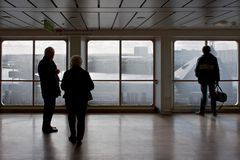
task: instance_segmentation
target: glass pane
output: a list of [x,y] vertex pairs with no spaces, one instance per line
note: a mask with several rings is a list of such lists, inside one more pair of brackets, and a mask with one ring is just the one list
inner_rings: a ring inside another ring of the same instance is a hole
[[177,80],[197,80],[197,78],[195,76],[195,71],[194,73],[196,62],[197,64],[197,58],[201,56],[202,54],[202,48],[205,44],[205,42],[203,41],[176,41],[174,44],[174,79]]
[[35,60],[35,78],[38,79],[37,67],[39,63],[39,61],[43,58],[44,54],[44,50],[48,47],[53,47],[55,51],[54,61],[56,64],[58,69],[60,70],[59,77],[61,80],[63,75],[66,70],[66,59],[67,55],[66,50],[66,41],[62,40],[43,40],[39,41],[36,41],[35,46],[35,55],[36,53]]
[[153,45],[152,41],[145,41],[141,40],[137,41],[127,40],[123,41],[122,42],[122,61],[121,59],[122,65],[121,63],[122,69],[122,79],[125,80],[153,80]]
[[93,97],[93,100],[89,101],[89,104],[92,105],[119,105],[119,82],[94,82],[95,86],[94,90],[91,92]]
[[102,41],[94,40],[88,42],[88,70],[90,73],[92,79],[95,80],[119,80],[119,41],[115,40],[112,41],[108,40]]
[[[59,76],[60,80],[62,79],[63,75],[66,70],[66,61],[67,55],[66,51],[67,51],[66,41],[62,40],[40,40],[35,42],[35,54],[36,52],[35,61],[35,79],[38,80],[39,80],[37,68],[38,68],[39,61],[43,58],[45,49],[48,47],[53,47],[55,51],[54,62],[56,63],[57,67],[60,71]],[[34,88],[35,86],[35,104],[38,105],[43,105],[43,101],[41,93],[41,89],[39,83],[35,83]],[[64,105],[64,100],[61,96],[56,99],[56,105]],[[62,93],[63,95],[63,92]]]
[[208,44],[211,48],[211,53],[215,55],[218,59],[218,62],[220,70],[220,79],[223,80],[237,80],[238,78],[238,46],[236,42],[234,41],[208,41]]
[[220,82],[219,84],[223,91],[224,92],[226,93],[228,97],[226,103],[225,101],[224,105],[236,105],[238,101],[238,97],[237,99],[238,95],[237,96],[238,92],[238,82]]
[[201,97],[201,93],[200,86],[198,83],[199,82],[175,82],[174,85],[174,106],[183,105],[189,105],[194,106],[198,108],[199,108],[200,101]]
[[125,105],[134,105],[141,106],[152,105],[153,103],[153,82],[123,82],[122,85],[122,104]]
[[[43,98],[42,99],[41,89],[40,82],[36,82],[35,84],[34,82],[34,104],[37,105],[44,105]],[[57,97],[56,101],[56,105],[64,105],[65,103],[64,98],[62,97],[64,92],[62,90],[61,92],[61,96]]]
[[[202,96],[200,88],[200,84],[197,83],[199,82],[175,82],[174,85],[174,106],[193,106],[193,108],[199,108],[201,97]],[[236,82],[222,82],[218,85],[220,85],[223,91],[227,93],[228,97],[227,103],[226,101],[225,104],[230,105],[235,105],[237,102],[237,93],[238,83]]]
[[2,92],[1,97],[1,101],[3,105],[32,105],[32,83],[30,82],[6,82],[2,81],[2,85],[1,92]]
[[37,105],[43,105],[44,104],[41,92],[41,89],[40,82],[35,82],[34,85],[34,104]]
[[64,105],[65,104],[65,100],[62,96],[64,92],[61,90],[62,95],[56,98],[56,105]]
[[33,53],[33,42],[31,41],[3,41],[2,46],[2,80],[31,80],[32,78],[32,71],[33,65],[32,67]]

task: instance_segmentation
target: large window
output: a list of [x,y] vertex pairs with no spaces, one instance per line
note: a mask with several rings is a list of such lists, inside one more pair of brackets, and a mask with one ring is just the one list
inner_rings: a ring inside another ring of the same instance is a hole
[[228,101],[224,104],[233,105],[238,104],[238,79],[239,81],[238,72],[238,47],[237,42],[233,41],[176,41],[174,45],[174,106],[186,106],[199,107],[201,95],[200,87],[195,76],[195,72],[194,71],[197,60],[198,57],[202,55],[202,47],[206,44],[211,47],[211,53],[217,57],[220,70],[220,85],[224,91],[228,94]]
[[152,41],[148,40],[92,40],[88,42],[88,70],[95,84],[95,88],[92,93],[93,93],[93,99],[90,103],[91,105],[116,106],[153,106],[154,87],[153,89],[154,82],[153,61],[153,45]]
[[[66,70],[66,42],[62,40],[8,40],[2,42],[1,77],[1,103],[3,106],[7,106],[24,105],[28,106],[39,105],[43,105],[43,101],[42,99],[39,78],[37,71],[37,67],[39,62],[42,58],[44,54],[44,49],[49,46],[53,47],[55,50],[55,55],[54,60],[61,72],[59,75],[61,80],[63,72]],[[58,105],[64,104],[61,97],[56,100]]]

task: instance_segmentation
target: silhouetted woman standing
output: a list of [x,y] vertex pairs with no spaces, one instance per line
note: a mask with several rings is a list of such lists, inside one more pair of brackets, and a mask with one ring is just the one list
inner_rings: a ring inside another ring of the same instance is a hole
[[[65,103],[68,114],[68,119],[70,131],[71,134],[69,138],[69,141],[73,143],[78,142],[80,145],[83,138],[85,129],[85,118],[88,101],[92,99],[92,96],[90,91],[94,89],[94,84],[88,72],[81,68],[82,60],[80,56],[75,55],[71,59],[71,68],[65,72],[62,80],[61,87],[64,92]],[[77,130],[76,127],[76,122],[77,124]]]

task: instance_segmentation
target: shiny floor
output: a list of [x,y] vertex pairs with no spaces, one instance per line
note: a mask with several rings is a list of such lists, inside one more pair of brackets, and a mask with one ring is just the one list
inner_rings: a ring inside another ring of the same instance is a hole
[[51,123],[59,129],[59,133],[52,133],[48,135],[43,134],[41,130],[42,114],[0,114],[0,160],[73,160],[77,159],[82,160],[240,160],[240,114],[225,114],[221,113],[216,118],[209,114],[203,117],[192,114],[175,114],[167,116],[156,114],[88,114],[87,117],[85,137],[81,146],[72,145],[68,140],[68,128],[66,114],[55,114]]

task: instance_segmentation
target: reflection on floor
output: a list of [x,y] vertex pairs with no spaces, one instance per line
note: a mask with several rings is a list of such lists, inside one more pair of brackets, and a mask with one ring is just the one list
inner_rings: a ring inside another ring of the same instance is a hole
[[0,114],[0,160],[72,160],[76,159],[87,160],[219,160],[217,159],[225,160],[227,159],[232,160],[239,159],[240,155],[240,115],[236,114],[219,114],[216,118],[209,114],[203,117],[192,114],[174,114],[170,116],[166,116],[155,114],[89,114],[87,117],[87,129],[82,146],[78,147],[71,144],[68,140],[68,129],[66,115],[62,114],[55,114],[53,118],[53,125],[59,129],[59,133],[53,133],[48,135],[44,135],[41,130],[42,114]]

